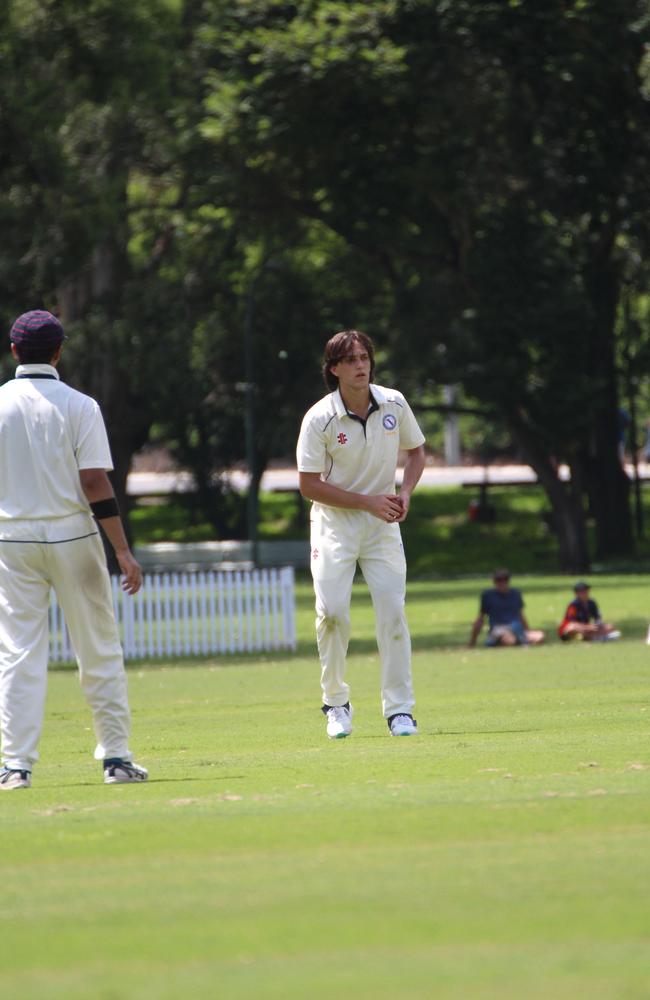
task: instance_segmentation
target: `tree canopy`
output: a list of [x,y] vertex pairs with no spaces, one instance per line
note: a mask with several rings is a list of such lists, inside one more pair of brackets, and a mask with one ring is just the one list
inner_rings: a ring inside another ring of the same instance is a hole
[[[132,454],[153,434],[170,441],[181,461],[193,469],[217,533],[241,529],[218,472],[248,457],[255,489],[269,459],[291,454],[301,413],[319,395],[319,356],[326,337],[345,325],[367,329],[379,344],[380,371],[418,398],[432,384],[453,384],[506,429],[547,490],[565,569],[585,568],[589,560],[585,529],[586,497],[596,520],[599,553],[628,552],[632,545],[628,479],[618,459],[622,350],[644,365],[650,157],[645,52],[649,12],[642,0],[552,0],[542,5],[522,0],[381,0],[377,3],[263,0],[136,0],[12,0],[0,16],[0,216],[6,238],[0,253],[1,310],[5,324],[28,304],[56,307],[71,328],[71,378],[100,397],[110,423],[122,487]],[[252,455],[243,430],[253,405],[256,418]],[[557,474],[560,461],[572,468],[568,485]]]

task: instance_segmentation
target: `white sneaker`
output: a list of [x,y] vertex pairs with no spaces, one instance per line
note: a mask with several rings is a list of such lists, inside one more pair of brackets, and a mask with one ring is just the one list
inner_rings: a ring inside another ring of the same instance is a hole
[[116,758],[112,758],[104,761],[104,783],[108,784],[115,783],[130,783],[146,781],[148,778],[148,771],[144,768],[130,761],[126,761]]
[[21,788],[27,788],[31,787],[31,772],[27,770],[13,769],[5,767],[0,772],[0,789],[7,790]]
[[391,734],[394,736],[406,736],[417,735],[418,731],[416,722],[410,714],[399,714],[392,717],[388,722]]
[[352,733],[352,706],[337,706],[328,708],[326,712],[327,724],[326,730],[328,738],[333,739],[338,739],[345,738]]
[[622,634],[620,630],[612,630],[611,632],[607,633],[605,637],[605,641],[611,641],[618,640]]

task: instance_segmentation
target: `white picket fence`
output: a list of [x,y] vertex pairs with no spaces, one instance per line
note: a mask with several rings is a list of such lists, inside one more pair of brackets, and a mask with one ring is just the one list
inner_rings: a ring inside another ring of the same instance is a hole
[[[123,593],[117,576],[111,578],[115,611],[126,660],[138,659],[292,649],[296,647],[294,571],[292,567],[273,569],[145,574],[141,590],[134,597]],[[62,613],[52,590],[50,602],[50,663],[73,662],[74,654]]]

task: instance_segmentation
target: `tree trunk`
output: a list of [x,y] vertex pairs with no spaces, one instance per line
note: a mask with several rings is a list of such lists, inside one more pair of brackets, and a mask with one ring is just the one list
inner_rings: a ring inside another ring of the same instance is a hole
[[[83,323],[91,309],[102,315],[102,324],[92,328],[92,336],[87,336],[75,356],[75,364],[71,371],[71,384],[94,397],[100,404],[107,428],[114,468],[111,478],[130,545],[131,533],[129,522],[130,503],[126,491],[127,479],[133,455],[147,440],[151,418],[146,400],[136,399],[129,388],[127,377],[121,369],[119,350],[113,339],[113,323],[119,315],[120,303],[119,291],[126,279],[128,264],[123,247],[110,236],[96,247],[85,268],[71,278],[59,289],[58,298],[64,323]],[[110,545],[103,539],[110,571],[117,572],[117,564]]]
[[618,453],[616,435],[612,433],[616,411],[600,416],[596,430],[595,449],[590,461],[589,488],[591,510],[595,520],[596,530],[596,553],[599,558],[631,554],[634,547],[630,509],[630,481],[622,466]]
[[256,568],[259,563],[259,496],[262,477],[266,466],[259,461],[259,455],[256,455],[255,467],[250,472],[248,488],[248,534],[251,545],[251,558]]
[[512,435],[519,445],[524,456],[536,473],[539,482],[544,489],[552,509],[552,527],[558,538],[560,568],[563,573],[580,574],[588,572],[590,568],[590,561],[587,540],[586,521],[582,498],[583,493],[581,470],[577,464],[572,466],[572,479],[568,482],[561,481],[557,467],[531,433],[522,417],[510,413],[508,420]]
[[581,494],[578,484],[572,482],[563,482],[556,471],[549,462],[540,463],[531,457],[529,460],[544,488],[552,508],[554,529],[558,539],[560,568],[562,572],[574,574],[586,573],[591,568],[587,542],[586,523]]
[[591,241],[593,249],[584,271],[585,285],[593,307],[593,349],[587,362],[601,406],[593,429],[592,447],[590,455],[588,484],[591,508],[596,524],[597,554],[600,558],[630,554],[634,547],[630,506],[630,482],[624,470],[619,452],[620,406],[618,394],[615,352],[615,324],[619,293],[619,275],[613,257],[613,228],[610,224],[600,233],[595,225]]

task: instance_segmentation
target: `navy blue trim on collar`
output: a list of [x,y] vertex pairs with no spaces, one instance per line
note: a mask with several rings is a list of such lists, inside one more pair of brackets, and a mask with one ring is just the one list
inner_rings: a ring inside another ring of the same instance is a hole
[[367,420],[371,414],[379,409],[379,405],[376,400],[371,391],[369,391],[370,401],[370,405],[365,418],[364,418],[349,410],[342,396],[341,398],[345,407],[347,416],[359,422],[364,426],[364,432]]
[[50,379],[57,380],[56,376],[51,374],[43,373],[34,373],[32,374],[22,374],[14,376],[17,379]]

